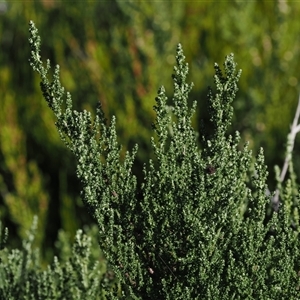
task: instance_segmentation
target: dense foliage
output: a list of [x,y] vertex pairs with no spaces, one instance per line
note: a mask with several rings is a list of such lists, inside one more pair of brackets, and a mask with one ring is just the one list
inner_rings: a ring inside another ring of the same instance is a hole
[[93,228],[87,229],[85,233],[81,230],[77,231],[73,245],[70,241],[67,233],[61,231],[59,235],[59,239],[56,244],[58,255],[54,257],[52,264],[46,267],[43,266],[40,257],[40,251],[34,247],[34,242],[37,226],[37,218],[35,218],[31,228],[27,233],[27,237],[22,242],[22,248],[10,250],[4,247],[7,239],[7,232],[2,232],[2,226],[0,222],[0,299],[14,300],[21,299],[33,300],[68,299],[106,299],[103,287],[109,288],[117,284],[111,271],[107,268],[100,250],[97,246],[97,228]]
[[[219,2],[209,1],[130,1],[116,0],[94,1],[6,1],[0,1],[0,93],[1,99],[0,128],[0,218],[10,230],[10,245],[19,246],[31,224],[33,216],[37,215],[39,219],[35,242],[41,249],[41,260],[51,262],[53,255],[53,244],[56,239],[58,230],[62,228],[74,236],[77,229],[93,221],[84,211],[75,170],[76,163],[73,156],[64,146],[55,130],[53,115],[39,96],[39,78],[31,70],[27,62],[29,53],[27,24],[29,19],[34,19],[46,38],[42,46],[43,55],[50,58],[53,64],[59,63],[63,71],[61,79],[63,86],[72,93],[73,104],[76,109],[92,111],[99,99],[108,121],[114,114],[118,121],[116,125],[118,140],[122,146],[122,156],[138,142],[139,147],[133,167],[138,181],[142,176],[142,166],[152,152],[150,148],[151,124],[154,118],[153,104],[157,88],[164,82],[167,96],[171,97],[172,82],[169,75],[175,62],[173,52],[179,41],[183,44],[190,69],[190,80],[196,83],[190,94],[190,99],[200,99],[192,126],[200,132],[200,118],[207,124],[209,117],[205,112],[207,84],[212,84],[213,63],[222,61],[226,54],[233,52],[244,72],[239,82],[239,92],[233,104],[235,111],[232,124],[228,132],[234,135],[235,130],[239,131],[243,140],[249,141],[249,146],[256,154],[260,147],[264,147],[266,164],[269,172],[268,180],[271,190],[275,189],[273,168],[274,164],[282,165],[284,156],[284,144],[296,103],[299,81],[300,24],[298,18],[300,7],[297,2],[268,0]],[[299,177],[299,149],[295,146],[294,153],[295,171]]]
[[[50,60],[44,66],[40,54],[40,39],[32,21],[30,25],[31,67],[40,74],[42,93],[57,119],[56,125],[62,139],[73,153],[77,161],[77,175],[82,184],[82,199],[98,225],[100,246],[121,284],[122,298],[138,299],[299,299],[299,250],[298,227],[299,219],[296,214],[291,219],[291,206],[298,206],[294,191],[296,183],[292,180],[280,191],[282,206],[268,217],[266,213],[272,196],[267,193],[267,173],[262,149],[255,160],[247,145],[241,148],[239,132],[232,136],[227,134],[228,127],[231,123],[233,114],[232,102],[237,92],[237,84],[240,76],[232,55],[225,57],[224,72],[215,64],[215,90],[210,90],[208,95],[209,123],[199,133],[202,142],[201,149],[197,143],[197,134],[192,126],[192,118],[196,108],[196,103],[189,109],[188,96],[193,85],[186,83],[188,69],[181,45],[178,45],[173,77],[174,94],[170,102],[163,87],[159,89],[155,107],[156,119],[153,126],[155,135],[151,142],[155,158],[143,167],[144,178],[140,186],[132,170],[137,147],[122,160],[116,134],[115,117],[108,125],[99,103],[95,119],[88,111],[78,112],[72,108],[71,94],[65,92],[60,82],[58,65],[54,69],[53,78],[49,82]],[[107,297],[114,300],[118,297],[118,290],[106,289]]]

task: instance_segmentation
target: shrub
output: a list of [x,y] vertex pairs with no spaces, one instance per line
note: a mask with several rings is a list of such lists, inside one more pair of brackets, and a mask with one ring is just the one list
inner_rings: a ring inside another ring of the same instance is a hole
[[[56,125],[60,136],[77,159],[77,175],[82,184],[82,200],[98,225],[100,247],[120,282],[122,299],[299,299],[299,256],[298,219],[291,215],[291,204],[295,205],[295,180],[289,180],[285,188],[280,189],[282,204],[278,211],[267,214],[272,195],[267,194],[267,172],[262,148],[255,159],[246,144],[241,147],[239,132],[232,136],[226,134],[233,115],[232,103],[238,90],[237,85],[241,72],[237,72],[233,54],[226,57],[223,70],[215,63],[215,91],[210,89],[208,95],[209,131],[205,127],[199,134],[194,131],[191,122],[196,106],[196,102],[189,108],[188,96],[193,85],[186,82],[188,69],[181,45],[178,45],[173,77],[174,95],[170,102],[167,98],[164,88],[159,89],[155,107],[156,117],[153,127],[155,134],[151,141],[155,158],[144,166],[142,183],[138,184],[137,179],[132,172],[137,146],[121,160],[114,119],[108,125],[99,103],[95,118],[87,111],[79,112],[73,109],[71,95],[61,86],[58,65],[54,70],[53,79],[49,81],[50,60],[44,66],[40,54],[40,38],[34,23],[30,22],[31,67],[40,74],[42,94],[57,118]],[[120,296],[117,291],[105,287],[107,299],[116,299]],[[197,144],[200,136],[201,145]]]
[[97,241],[97,232],[96,228],[87,229],[85,234],[82,229],[77,232],[72,246],[66,233],[61,231],[59,235],[59,239],[57,243],[58,256],[55,256],[52,264],[46,267],[42,266],[40,258],[40,253],[39,249],[34,249],[33,245],[37,226],[37,218],[35,218],[26,239],[22,240],[22,248],[10,250],[3,247],[8,234],[6,230],[3,237],[1,222],[0,227],[0,299],[26,299],[30,300],[47,299],[105,299],[103,286],[111,286],[115,284],[114,278],[108,276],[110,271],[106,269],[106,264],[98,246],[96,249]]

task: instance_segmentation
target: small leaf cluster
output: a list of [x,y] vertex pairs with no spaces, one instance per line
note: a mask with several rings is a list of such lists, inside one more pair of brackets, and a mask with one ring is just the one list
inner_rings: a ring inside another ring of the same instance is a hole
[[[299,299],[299,241],[297,231],[291,228],[288,206],[283,203],[280,209],[267,218],[266,213],[271,198],[267,193],[267,172],[262,148],[255,159],[246,143],[242,148],[239,132],[232,136],[226,134],[233,115],[232,103],[238,90],[237,85],[241,72],[237,71],[233,54],[226,57],[223,70],[215,64],[215,92],[210,89],[208,96],[210,123],[199,135],[192,127],[192,120],[196,107],[196,102],[189,109],[188,98],[192,85],[186,82],[188,69],[181,45],[178,45],[173,77],[174,91],[170,104],[163,86],[159,89],[154,109],[157,116],[153,125],[155,136],[151,141],[155,158],[144,165],[142,185],[138,185],[132,170],[137,146],[121,160],[114,119],[108,125],[99,104],[95,118],[87,111],[79,112],[72,109],[71,95],[65,92],[59,81],[59,66],[55,68],[52,82],[48,80],[49,60],[45,68],[40,58],[40,40],[33,22],[30,22],[31,65],[40,75],[43,95],[57,118],[56,126],[61,137],[77,158],[77,175],[82,184],[82,199],[97,223],[100,236],[100,246],[121,283],[122,299]],[[110,299],[118,299],[118,291],[109,290],[106,295]],[[291,194],[287,186],[282,192],[289,201]],[[198,134],[202,142],[201,148],[198,143]]]
[[[105,299],[105,294],[103,290],[104,285],[109,286],[113,285],[113,279],[107,277],[104,273],[107,271],[105,266],[100,260],[99,249],[94,253],[97,232],[90,230],[86,234],[82,230],[78,230],[72,245],[64,232],[61,232],[58,243],[59,253],[59,257],[55,256],[52,264],[43,268],[40,258],[40,250],[33,247],[37,226],[37,218],[35,218],[26,239],[22,240],[22,248],[9,250],[7,246],[0,251],[0,299],[5,299],[9,300],[22,299],[34,300],[41,299]],[[5,242],[4,238],[0,235],[0,243]]]

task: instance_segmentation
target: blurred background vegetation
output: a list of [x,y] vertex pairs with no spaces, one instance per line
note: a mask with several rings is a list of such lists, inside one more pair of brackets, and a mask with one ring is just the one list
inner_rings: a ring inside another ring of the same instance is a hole
[[[71,92],[75,108],[93,111],[100,100],[108,119],[116,115],[119,141],[123,146],[123,153],[138,142],[139,150],[134,172],[141,180],[141,167],[149,157],[150,150],[151,125],[154,119],[153,107],[157,90],[161,85],[165,85],[168,95],[172,96],[172,84],[171,75],[175,61],[176,44],[181,43],[190,66],[190,80],[195,83],[190,100],[198,100],[198,110],[194,121],[196,130],[200,129],[200,119],[206,120],[206,102],[207,86],[213,86],[214,62],[222,64],[225,56],[232,52],[239,67],[243,70],[237,98],[234,104],[235,112],[232,132],[239,129],[244,141],[248,141],[255,154],[260,146],[264,148],[270,174],[269,179],[271,189],[275,190],[274,164],[283,165],[286,137],[295,112],[299,93],[300,47],[300,24],[299,20],[300,4],[295,2],[259,0],[255,1],[124,1],[120,0],[98,1],[65,1],[53,0],[21,1],[0,1],[0,218],[10,231],[10,245],[18,245],[30,226],[34,215],[39,216],[39,228],[36,244],[41,246],[46,260],[53,256],[54,242],[61,227],[73,237],[77,229],[92,222],[79,198],[80,186],[75,174],[75,160],[60,140],[54,124],[55,120],[40,91],[38,77],[29,66],[28,21],[34,21],[42,38],[42,60],[50,58],[52,65],[57,64],[61,65],[61,78],[66,90]],[[299,171],[300,159],[296,140],[295,169]]]

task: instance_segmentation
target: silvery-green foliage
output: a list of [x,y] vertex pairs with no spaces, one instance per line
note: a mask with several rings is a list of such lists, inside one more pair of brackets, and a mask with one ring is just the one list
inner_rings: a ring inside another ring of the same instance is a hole
[[[101,257],[100,251],[92,252],[95,247],[93,243],[97,242],[96,234],[90,230],[88,234],[84,233],[81,229],[77,231],[73,244],[70,243],[62,231],[58,243],[60,257],[55,256],[52,264],[46,267],[42,266],[40,258],[40,250],[34,248],[34,237],[36,233],[37,221],[36,217],[26,239],[22,241],[22,249],[15,249],[3,248],[0,252],[0,299],[14,300],[25,299],[31,300],[44,299],[105,299],[104,295],[103,286],[112,284],[112,280],[108,280],[105,275],[106,270],[105,265],[100,261]],[[2,235],[0,241],[2,243]]]
[[[188,69],[181,45],[178,45],[173,77],[174,94],[170,102],[163,87],[159,89],[154,108],[157,116],[153,125],[155,136],[151,142],[156,158],[145,165],[143,182],[140,187],[131,171],[137,147],[121,161],[114,120],[107,124],[100,105],[94,120],[89,112],[72,110],[71,94],[65,92],[59,80],[59,66],[55,67],[53,79],[49,82],[50,61],[44,66],[40,57],[40,38],[34,23],[30,22],[31,67],[40,74],[43,95],[57,118],[57,129],[63,140],[77,158],[77,176],[81,180],[83,201],[97,222],[100,236],[100,246],[121,283],[122,299],[299,299],[299,243],[297,233],[290,228],[289,211],[285,205],[268,219],[265,214],[271,198],[266,193],[267,170],[264,161],[263,149],[254,159],[247,145],[241,148],[239,132],[232,136],[225,134],[233,116],[232,102],[236,95],[238,82],[241,72],[237,71],[233,55],[226,56],[223,72],[216,63],[215,68],[215,91],[209,90],[208,103],[211,129],[199,133],[202,143],[199,148],[197,134],[191,125],[196,103],[189,109],[188,96],[192,86],[186,82]],[[118,299],[117,291],[107,291],[108,299]],[[287,199],[291,197],[288,186],[285,191]]]

